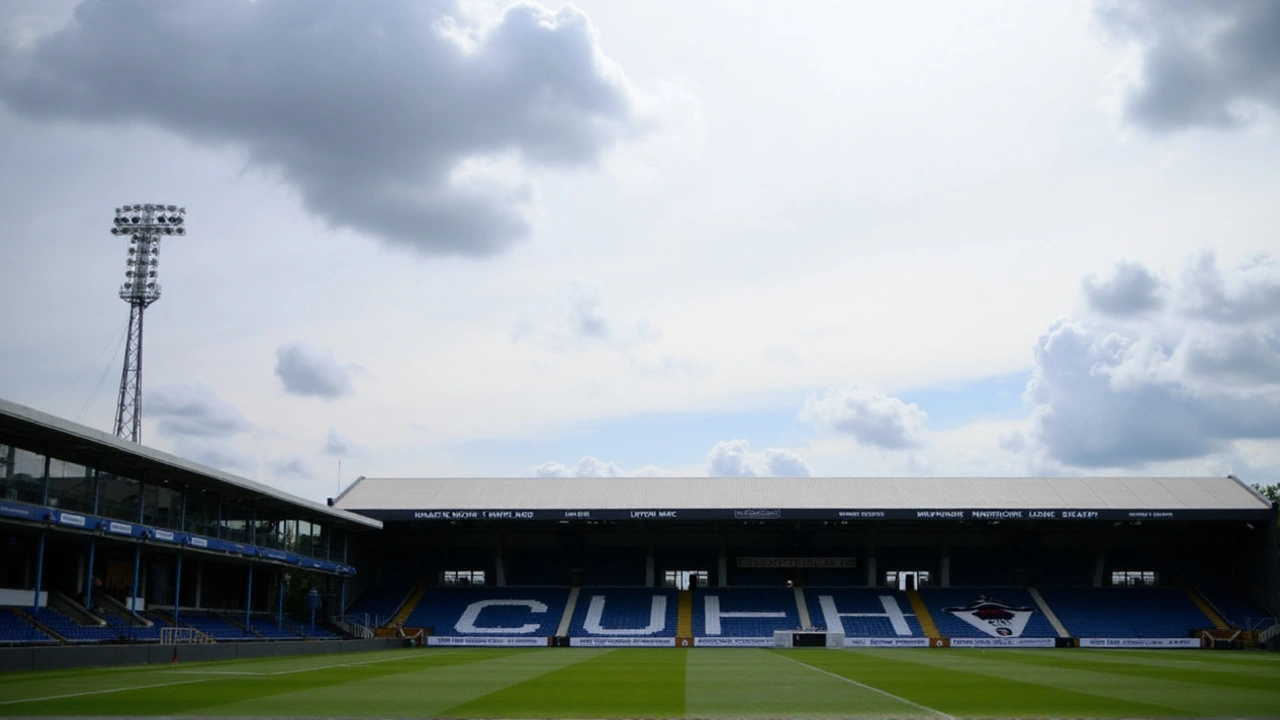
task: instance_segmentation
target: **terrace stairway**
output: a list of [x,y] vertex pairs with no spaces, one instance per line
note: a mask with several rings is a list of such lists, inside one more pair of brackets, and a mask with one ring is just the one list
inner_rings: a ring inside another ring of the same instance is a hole
[[13,611],[21,617],[29,624],[48,635],[62,644],[68,644],[68,638],[59,633],[35,616],[30,613],[14,607]]
[[676,636],[680,637],[693,637],[693,631],[692,623],[693,613],[693,594],[691,590],[686,589],[680,591],[678,607],[677,626]]
[[1199,609],[1212,624],[1214,629],[1219,630],[1229,630],[1231,627],[1226,621],[1204,598],[1197,590],[1190,586],[1183,583],[1179,583],[1187,594],[1192,603]]
[[914,613],[924,635],[931,638],[941,637],[934,620],[923,599],[917,591],[912,590],[906,592]]
[[389,627],[402,627],[404,623],[411,615],[424,596],[427,588],[427,581],[419,578],[414,589],[401,607],[388,624]]

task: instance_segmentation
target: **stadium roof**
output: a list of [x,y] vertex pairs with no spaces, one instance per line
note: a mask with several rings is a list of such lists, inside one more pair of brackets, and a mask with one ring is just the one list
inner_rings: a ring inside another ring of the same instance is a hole
[[1264,517],[1272,510],[1269,502],[1234,476],[1219,477],[850,478],[359,478],[334,502],[337,507],[384,520],[695,519],[1198,519]]
[[293,509],[303,519],[318,518],[350,527],[378,529],[381,523],[368,517],[351,513],[293,495],[254,481],[118,438],[109,434],[14,403],[0,399],[0,437],[23,448],[98,469],[136,478],[145,478],[158,475],[194,486],[215,489],[228,486]]

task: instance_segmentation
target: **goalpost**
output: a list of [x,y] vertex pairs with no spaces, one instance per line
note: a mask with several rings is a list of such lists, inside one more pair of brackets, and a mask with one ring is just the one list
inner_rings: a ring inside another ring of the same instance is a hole
[[166,626],[160,629],[160,644],[203,644],[216,642],[211,637],[194,628]]
[[407,631],[403,628],[398,628],[397,631],[398,636],[407,640],[414,646],[420,647],[425,645],[425,637],[424,630],[420,628],[415,629],[411,629]]

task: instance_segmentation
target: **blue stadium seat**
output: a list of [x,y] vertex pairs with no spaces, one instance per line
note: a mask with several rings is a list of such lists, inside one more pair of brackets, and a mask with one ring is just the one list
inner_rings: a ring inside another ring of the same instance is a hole
[[32,625],[23,617],[11,608],[0,608],[0,644],[53,644],[58,642],[42,630]]
[[1267,628],[1277,623],[1277,619],[1255,601],[1241,593],[1219,588],[1201,590],[1202,596],[1218,611],[1229,624],[1238,629],[1250,630]]
[[565,588],[510,588],[470,587],[444,588],[436,587],[428,590],[404,624],[407,627],[430,627],[437,636],[465,636],[469,635],[543,637],[555,634],[567,603],[569,590]]
[[183,610],[178,614],[178,625],[196,629],[216,640],[249,641],[259,639],[258,636],[244,629],[235,623],[231,622],[217,614],[206,611]]
[[383,626],[389,623],[395,613],[413,591],[415,584],[411,581],[407,581],[402,584],[397,583],[384,586],[367,588],[346,611],[345,615],[355,621],[363,624],[367,621],[371,627]]
[[91,643],[116,642],[121,639],[117,629],[109,625],[88,625],[79,623],[66,615],[49,607],[44,607],[34,612],[33,617],[39,622],[71,643]]
[[132,625],[109,612],[104,612],[99,615],[114,632],[119,639],[126,642],[145,642],[158,641],[160,637],[160,629],[168,624],[159,618],[148,618],[153,624],[149,627],[142,625]]
[[[309,639],[332,640],[338,640],[343,639],[342,635],[337,634],[318,624],[314,628],[308,623],[295,623],[296,632],[303,637]],[[286,628],[290,622],[286,620]]]
[[880,638],[924,636],[906,594],[890,588],[805,588],[804,592],[811,622],[814,626],[832,631],[843,631],[847,637],[871,637]]
[[571,637],[595,637],[606,636],[629,637],[674,637],[676,633],[679,607],[678,591],[671,589],[639,588],[583,588],[580,592],[569,632]]
[[251,617],[248,628],[263,639],[272,640],[301,640],[301,635],[289,626],[289,620],[282,623],[277,623],[277,616],[264,614]]
[[772,637],[775,631],[797,629],[800,623],[794,592],[785,588],[713,588],[695,591],[693,601],[693,630],[696,637]]
[[1211,627],[1210,621],[1192,602],[1184,590],[1177,588],[1041,588],[1039,592],[1072,636],[1090,638],[1185,638],[1193,630]]

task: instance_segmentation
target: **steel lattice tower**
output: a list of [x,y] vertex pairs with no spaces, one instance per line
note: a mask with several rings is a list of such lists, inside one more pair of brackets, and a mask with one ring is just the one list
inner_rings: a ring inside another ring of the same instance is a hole
[[158,259],[161,235],[185,235],[185,209],[172,205],[146,204],[125,206],[117,209],[111,234],[130,236],[125,283],[120,288],[119,297],[130,305],[128,331],[114,427],[115,436],[140,442],[142,407],[143,323],[145,309],[160,298],[161,289],[158,279]]

